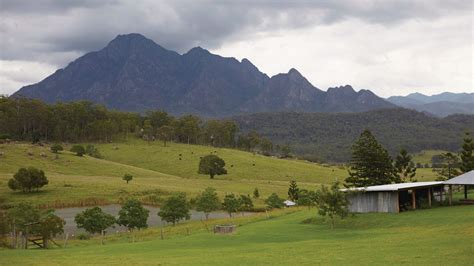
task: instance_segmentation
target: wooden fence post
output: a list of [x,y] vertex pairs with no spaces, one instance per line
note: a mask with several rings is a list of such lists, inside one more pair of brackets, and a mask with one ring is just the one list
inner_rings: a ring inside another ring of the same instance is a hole
[[68,231],[65,235],[65,239],[63,247],[66,248],[67,247],[67,243],[69,235]]

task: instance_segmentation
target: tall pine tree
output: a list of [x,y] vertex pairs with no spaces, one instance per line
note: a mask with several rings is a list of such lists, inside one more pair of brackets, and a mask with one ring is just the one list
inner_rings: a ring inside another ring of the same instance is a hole
[[416,174],[416,169],[415,165],[412,160],[412,156],[408,154],[408,153],[405,149],[401,149],[395,160],[394,166],[398,174],[400,179],[404,182],[412,181],[410,182],[417,181],[413,178]]
[[367,186],[388,184],[401,181],[397,175],[396,171],[392,164],[392,160],[387,151],[378,142],[369,130],[365,130],[360,136],[353,146],[352,149],[352,158],[350,164],[349,177],[346,178],[345,182],[347,187],[363,187]]
[[461,161],[460,170],[464,173],[474,170],[474,153],[473,155],[474,149],[474,143],[469,133],[467,131],[463,140],[463,144],[461,154],[460,153]]
[[291,182],[290,180],[290,185],[288,191],[288,196],[290,200],[296,202],[298,200],[299,192],[300,191],[297,185],[296,181],[292,180]]

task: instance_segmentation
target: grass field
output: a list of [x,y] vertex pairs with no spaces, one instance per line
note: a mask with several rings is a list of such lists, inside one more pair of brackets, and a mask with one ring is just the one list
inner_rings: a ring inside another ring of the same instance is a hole
[[426,164],[431,165],[431,160],[434,155],[439,155],[446,152],[447,151],[439,150],[425,150],[413,155],[413,161],[416,163],[420,163],[424,165]]
[[[96,144],[104,158],[98,159],[87,156],[78,157],[67,151],[62,152],[57,160],[47,146],[43,147],[24,143],[0,144],[0,149],[4,154],[0,159],[0,201],[10,204],[26,201],[57,207],[84,205],[94,205],[99,203],[116,202],[123,198],[133,196],[151,204],[158,204],[169,194],[176,191],[185,192],[192,197],[208,186],[215,187],[220,195],[227,193],[251,194],[254,188],[258,187],[262,198],[256,201],[257,206],[263,206],[263,198],[274,192],[278,193],[282,196],[286,195],[289,180],[296,180],[301,188],[314,189],[320,185],[338,180],[343,181],[348,172],[344,168],[291,159],[280,159],[236,150],[184,144],[170,143],[165,147],[159,142],[146,143],[140,140],[132,140],[127,142],[108,144]],[[44,170],[51,182],[38,193],[27,195],[9,190],[6,184],[19,167],[34,166]],[[197,174],[199,158],[212,152],[226,160],[227,175],[218,176],[211,181],[208,176]],[[417,180],[434,180],[435,176],[430,169],[418,169]],[[120,178],[126,173],[132,174],[135,178],[128,185]],[[44,153],[47,157],[42,157],[39,153]]]
[[[60,153],[58,159],[45,147],[22,143],[0,145],[0,149],[4,154],[0,159],[0,199],[10,204],[25,201],[57,207],[113,202],[129,196],[141,198],[145,202],[159,204],[161,200],[172,192],[181,191],[193,196],[209,186],[216,188],[220,194],[230,193],[251,194],[254,188],[258,187],[263,198],[274,192],[285,195],[288,187],[288,181],[295,178],[301,187],[314,189],[322,183],[327,183],[338,178],[340,180],[346,175],[346,169],[324,166],[303,161],[278,159],[235,150],[171,143],[164,147],[158,142],[149,144],[139,140],[125,143],[97,145],[103,154],[105,159],[96,159],[88,156],[78,157],[67,151]],[[50,183],[39,192],[26,195],[22,193],[10,191],[7,187],[7,182],[18,169],[18,167],[34,166],[44,170],[49,179]],[[218,176],[212,181],[209,176],[197,174],[199,157],[215,151],[227,162],[228,175]],[[126,173],[132,174],[135,178],[128,185],[120,178]],[[263,204],[263,199],[256,201],[257,206]],[[39,153],[44,153],[48,157],[42,157]]]
[[473,220],[474,216],[474,206],[458,206],[456,207],[445,207],[394,214],[371,214],[357,215],[337,224],[336,228],[331,230],[328,225],[315,215],[315,210],[304,210],[267,220],[262,220],[240,226],[234,235],[215,235],[211,233],[203,232],[161,240],[158,233],[151,240],[133,243],[111,243],[101,246],[92,241],[85,241],[84,246],[44,251],[39,250],[31,251],[13,250],[1,251],[0,265],[75,265],[79,264],[126,265],[255,265],[286,265],[290,264],[307,265],[382,265],[406,264],[417,265],[471,265],[474,260],[473,244],[474,234]]

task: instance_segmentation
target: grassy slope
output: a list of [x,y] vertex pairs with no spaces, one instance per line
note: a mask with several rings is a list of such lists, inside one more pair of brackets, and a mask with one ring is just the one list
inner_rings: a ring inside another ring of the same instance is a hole
[[302,221],[315,216],[315,211],[302,211],[269,220],[248,224],[238,228],[238,232],[231,236],[214,235],[207,233],[200,233],[163,240],[159,240],[159,234],[154,240],[135,243],[120,243],[101,246],[94,245],[64,249],[58,249],[47,251],[26,252],[19,250],[3,251],[1,259],[5,265],[57,265],[90,263],[97,264],[165,264],[169,265],[198,264],[228,265],[233,264],[266,264],[270,265],[281,264],[286,265],[295,263],[308,265],[323,264],[363,265],[378,264],[453,265],[470,265],[474,259],[473,248],[474,229],[471,224],[474,213],[474,206],[460,206],[456,207],[446,207],[395,214],[367,214],[348,219],[332,230],[318,218],[311,224],[303,224]]
[[427,164],[431,165],[431,158],[435,155],[439,155],[448,151],[438,150],[425,150],[421,152],[413,155],[413,161],[416,163]]
[[[109,201],[116,201],[120,198],[130,195],[138,196],[151,193],[166,196],[169,192],[180,191],[186,192],[192,196],[209,186],[215,187],[221,195],[229,192],[251,194],[255,186],[259,188],[262,198],[274,192],[285,195],[290,178],[298,180],[301,187],[313,189],[318,185],[333,180],[330,176],[344,177],[345,170],[332,167],[325,167],[316,164],[293,160],[282,160],[229,149],[218,149],[192,145],[174,144],[164,147],[157,143],[148,144],[142,141],[135,141],[127,143],[98,145],[106,158],[102,160],[89,157],[78,157],[68,152],[64,152],[55,160],[54,155],[48,151],[48,147],[41,147],[28,144],[8,144],[0,145],[0,151],[4,151],[4,156],[0,157],[0,198],[11,203],[23,201],[33,201],[39,204],[47,203],[54,207],[69,205],[81,205],[84,199],[92,198]],[[29,195],[10,191],[6,185],[8,180],[17,169],[25,166],[34,166],[44,170],[51,183],[40,192]],[[207,176],[197,174],[198,157],[207,154],[214,150],[227,161],[229,174],[212,180]],[[128,186],[121,178],[126,172],[134,175],[134,179]],[[181,161],[177,159],[180,152],[183,156]],[[38,156],[43,151],[48,157]],[[263,201],[259,200],[256,205],[262,205]],[[33,156],[27,155],[27,151],[31,151]],[[116,145],[119,149],[115,150]]]

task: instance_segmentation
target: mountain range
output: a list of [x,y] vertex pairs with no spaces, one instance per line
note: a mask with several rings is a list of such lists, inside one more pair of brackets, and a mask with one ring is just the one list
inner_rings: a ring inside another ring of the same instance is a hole
[[181,55],[176,52],[166,49],[140,34],[118,35],[103,49],[85,54],[36,84],[23,87],[13,95],[40,99],[48,103],[88,100],[119,110],[143,112],[147,110],[160,109],[176,115],[190,113],[206,117],[222,117],[248,113],[263,112],[359,112],[385,108],[397,107],[368,90],[355,91],[350,85],[330,88],[326,91],[321,90],[312,85],[303,75],[293,68],[284,73],[270,77],[263,73],[247,59],[239,61],[234,58],[228,58],[213,54],[200,47],[196,47]]
[[455,93],[446,92],[430,96],[419,93],[413,93],[406,96],[393,96],[386,99],[390,102],[399,106],[436,115],[437,116],[444,117],[449,115],[458,113],[469,114],[474,114],[474,93]]

